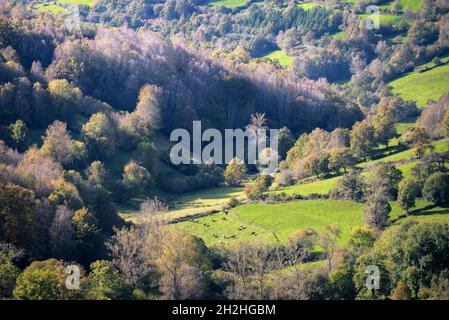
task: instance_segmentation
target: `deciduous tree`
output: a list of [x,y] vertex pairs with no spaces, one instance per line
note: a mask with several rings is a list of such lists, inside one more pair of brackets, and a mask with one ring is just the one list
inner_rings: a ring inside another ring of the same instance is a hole
[[367,225],[374,228],[381,229],[387,225],[389,217],[391,210],[391,205],[389,204],[387,196],[385,196],[383,190],[377,190],[369,197],[366,203],[364,210],[364,220]]
[[34,241],[35,235],[33,226],[34,216],[36,213],[36,202],[34,193],[32,191],[16,185],[10,184],[0,185],[0,239],[4,241],[33,252]]
[[405,179],[399,184],[398,201],[401,208],[407,211],[411,208],[413,208],[415,205],[416,198],[419,193],[420,189],[419,184],[414,178],[410,177],[409,177]]
[[427,179],[424,185],[422,192],[425,199],[437,205],[440,205],[449,203],[449,175],[442,173],[434,173]]
[[376,146],[375,132],[375,128],[367,122],[357,122],[353,127],[351,133],[351,151],[358,157],[365,158],[370,155],[372,151]]
[[231,185],[237,185],[242,183],[246,176],[246,172],[247,170],[245,164],[239,159],[235,158],[230,161],[230,162],[227,166],[225,171],[224,174],[224,178],[225,182]]

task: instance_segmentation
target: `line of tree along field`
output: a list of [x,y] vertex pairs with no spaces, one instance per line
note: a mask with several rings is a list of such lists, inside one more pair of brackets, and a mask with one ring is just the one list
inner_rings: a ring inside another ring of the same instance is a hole
[[[442,0],[403,1],[371,1],[381,6],[384,19],[380,29],[366,29],[364,18],[366,2],[335,1],[307,8],[285,1],[248,3],[234,8],[212,5],[202,0],[58,1],[80,5],[80,30],[67,29],[67,13],[53,14],[32,7],[46,1],[0,1],[0,299],[397,299],[449,299],[449,171],[449,88],[444,75],[427,84],[426,79],[446,73],[449,44],[449,2]],[[258,174],[255,165],[246,165],[236,158],[226,165],[175,165],[171,163],[169,133],[178,128],[192,129],[192,121],[200,120],[203,128],[279,129],[279,171],[271,176]],[[370,264],[378,267],[382,276],[379,290],[366,288],[366,270]],[[69,290],[65,285],[69,265],[80,267],[80,290]],[[271,52],[281,53],[288,63],[269,57]]]

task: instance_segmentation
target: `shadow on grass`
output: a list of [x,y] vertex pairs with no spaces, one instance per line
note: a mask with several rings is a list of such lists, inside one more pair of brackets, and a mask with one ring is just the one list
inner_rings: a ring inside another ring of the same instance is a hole
[[412,214],[412,216],[427,216],[439,214],[449,214],[449,208],[437,208],[439,209],[432,210],[426,209],[428,210],[421,210],[418,212]]
[[408,213],[404,213],[395,218],[390,222],[394,223],[397,222],[408,217],[423,217],[427,216],[440,215],[449,214],[449,208],[446,204],[446,206],[441,206],[437,207],[436,205],[429,205],[424,207],[413,210]]

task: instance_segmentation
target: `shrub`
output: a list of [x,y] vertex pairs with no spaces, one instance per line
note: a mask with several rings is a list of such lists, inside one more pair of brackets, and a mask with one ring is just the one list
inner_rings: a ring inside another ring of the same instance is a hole
[[237,185],[241,183],[245,179],[247,170],[245,164],[237,158],[233,158],[228,165],[224,174],[224,181],[230,185]]
[[411,208],[415,206],[415,202],[416,198],[420,191],[419,184],[416,180],[412,178],[407,178],[409,179],[405,179],[399,184],[398,201],[401,208],[407,211]]
[[368,226],[373,227],[380,229],[387,225],[389,214],[391,211],[391,206],[388,201],[388,198],[384,195],[379,193],[375,193],[369,198],[364,209],[364,221]]
[[436,205],[440,205],[449,203],[449,175],[442,173],[434,173],[427,179],[424,185],[423,192],[423,196],[426,200],[435,204]]

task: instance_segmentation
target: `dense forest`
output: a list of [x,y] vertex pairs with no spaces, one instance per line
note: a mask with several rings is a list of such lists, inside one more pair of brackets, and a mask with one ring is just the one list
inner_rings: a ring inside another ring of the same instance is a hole
[[[449,91],[448,72],[418,93],[430,98],[423,102],[397,90],[392,84],[411,76],[416,78],[445,70],[449,61],[449,3],[444,0],[422,0],[413,8],[402,0],[342,1],[242,1],[241,5],[212,4],[204,0],[155,0],[79,1],[80,29],[67,28],[70,1],[0,1],[0,299],[131,299],[135,300],[174,299],[336,299],[449,299],[449,223],[447,209],[449,202]],[[192,121],[201,121],[203,129],[279,129],[279,171],[271,176],[258,174],[254,165],[246,165],[234,159],[228,164],[174,165],[170,160],[170,133],[179,127],[192,131]],[[366,6],[377,5],[383,10],[379,29],[366,28]],[[314,211],[314,217],[292,218],[288,231],[271,229],[270,218],[288,222],[289,214]],[[379,289],[366,288],[366,267],[376,265],[381,273]],[[66,288],[67,265],[81,269],[80,289]],[[269,56],[276,51],[292,59],[289,65]],[[342,214],[322,223],[322,215],[333,214],[342,205]],[[217,203],[221,190],[233,190]],[[291,230],[297,219],[302,226]],[[257,220],[249,217],[264,214]]]

